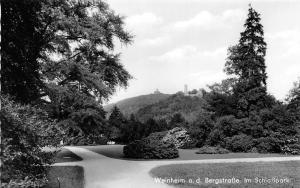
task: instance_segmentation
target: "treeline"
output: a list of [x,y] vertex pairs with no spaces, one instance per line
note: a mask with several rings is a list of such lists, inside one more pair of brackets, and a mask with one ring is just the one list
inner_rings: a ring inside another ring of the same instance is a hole
[[140,121],[145,121],[150,118],[160,119],[164,119],[168,121],[170,121],[170,120],[174,114],[179,113],[189,122],[193,122],[197,119],[197,115],[202,112],[205,107],[206,107],[207,103],[204,99],[196,96],[194,97],[186,96],[181,92],[179,92],[167,98],[158,102],[139,109],[136,113],[136,115]]
[[115,106],[112,110],[110,115],[107,121],[108,125],[108,131],[106,135],[109,140],[112,140],[118,143],[127,144],[133,141],[142,139],[150,135],[151,133],[164,131],[169,130],[175,127],[179,127],[186,126],[187,123],[181,115],[177,113],[173,115],[170,121],[164,120],[166,119],[161,119],[157,120],[153,118],[149,118],[147,121],[143,122],[138,120],[134,114],[131,114],[129,118],[126,118],[122,113],[119,108]]

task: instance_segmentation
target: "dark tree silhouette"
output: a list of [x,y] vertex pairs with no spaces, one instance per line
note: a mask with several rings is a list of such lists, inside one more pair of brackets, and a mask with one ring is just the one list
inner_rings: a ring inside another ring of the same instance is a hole
[[239,116],[248,116],[251,111],[257,111],[263,108],[268,106],[268,102],[266,100],[267,95],[266,86],[266,80],[267,78],[265,61],[266,49],[266,44],[264,40],[264,33],[262,24],[260,22],[260,14],[255,11],[250,4],[248,16],[244,25],[245,29],[241,34],[240,39],[238,44],[228,49],[229,55],[227,61],[225,65],[225,72],[230,75],[234,75],[237,76],[238,80],[237,84],[235,85],[234,92],[238,100],[238,104]]

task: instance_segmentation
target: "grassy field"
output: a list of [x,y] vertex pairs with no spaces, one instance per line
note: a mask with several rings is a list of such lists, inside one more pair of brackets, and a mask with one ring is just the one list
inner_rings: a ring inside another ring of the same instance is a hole
[[[300,161],[292,161],[290,162],[267,162],[247,163],[243,163],[199,164],[180,164],[160,166],[151,170],[150,174],[155,178],[154,180],[158,182],[165,181],[170,184],[180,188],[211,188],[215,187],[234,188],[263,188],[267,187],[272,188],[296,188],[300,187]],[[238,178],[239,182],[236,182]],[[161,178],[163,179],[156,179]]]
[[[82,167],[78,166],[51,166],[49,170],[47,178],[48,178],[49,182],[45,188],[84,188],[84,171]],[[55,163],[72,162],[80,161],[83,159],[81,158],[70,151],[67,149],[63,148],[59,151],[55,157]]]
[[80,161],[83,159],[81,158],[70,151],[68,149],[62,148],[61,151],[58,152],[55,157],[55,163],[70,162]]
[[[198,154],[194,153],[199,150],[197,149],[179,149],[179,158],[173,159],[170,160],[191,160],[212,159],[219,159],[240,158],[250,158],[269,157],[278,157],[287,156],[280,154],[269,154],[249,153],[238,153],[218,154]],[[80,146],[82,147],[90,150],[99,154],[101,154],[108,157],[126,160],[136,160],[138,159],[132,159],[124,158],[123,149],[124,145],[105,145],[101,146]],[[144,159],[140,159],[138,160],[143,160]],[[171,159],[166,159],[169,160]]]
[[84,188],[84,171],[82,167],[78,166],[52,166],[49,171],[48,176],[49,183],[48,184],[46,187],[47,188]]

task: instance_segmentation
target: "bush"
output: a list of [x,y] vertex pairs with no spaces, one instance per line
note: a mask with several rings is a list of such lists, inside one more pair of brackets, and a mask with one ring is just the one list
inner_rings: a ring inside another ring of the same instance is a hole
[[226,148],[234,152],[246,152],[250,150],[254,146],[254,142],[252,137],[244,134],[239,134],[241,135],[236,135],[232,137],[225,138]]
[[226,137],[231,137],[235,135],[238,135],[241,131],[241,126],[245,126],[243,125],[246,123],[242,122],[243,119],[240,120],[231,115],[227,116],[225,116],[218,118],[213,129],[210,133],[207,140],[207,144],[210,145],[217,146],[215,145],[220,145],[224,147],[226,145],[225,140]]
[[203,146],[203,147],[199,149],[196,153],[197,154],[225,154],[229,153],[229,150],[223,148],[218,146],[217,147],[207,146]]
[[187,125],[187,129],[188,133],[192,139],[196,142],[194,146],[199,147],[201,147],[206,144],[207,140],[209,137],[209,135],[214,125],[214,123],[212,119],[212,115],[211,112],[205,112],[205,111],[200,114],[199,114],[197,118],[194,122]]
[[300,155],[300,135],[298,135],[293,137],[292,137],[286,140],[284,145],[281,150],[282,150],[283,153],[288,154],[296,155]]
[[179,156],[178,151],[176,147],[173,143],[164,142],[159,139],[152,139],[148,137],[141,140],[137,140],[132,142],[126,146],[124,147],[123,152],[125,156],[125,157],[132,158],[153,159],[167,159],[176,158]]
[[283,142],[277,138],[273,137],[269,136],[271,137],[263,137],[256,139],[257,144],[256,147],[259,153],[269,153],[267,152],[275,153],[279,153],[281,152],[281,148],[283,144]]
[[56,128],[55,123],[49,120],[47,115],[43,110],[27,105],[21,105],[14,102],[7,97],[1,95],[1,101],[2,107],[0,115],[1,125],[1,152],[2,156],[1,159],[3,163],[1,166],[1,179],[3,187],[39,187],[46,183],[46,173],[48,165],[51,164],[54,153],[41,151],[41,148],[45,146],[58,144],[61,132]]
[[66,141],[66,145],[75,145],[79,146],[92,145],[106,145],[109,140],[105,136],[101,135],[95,135],[91,134],[89,135],[85,135],[71,138]]
[[188,135],[187,130],[181,127],[176,127],[168,131],[156,132],[149,135],[148,138],[152,140],[160,140],[164,142],[171,143],[173,143],[176,147],[177,148],[192,148],[194,147],[196,143],[191,139],[189,133]]

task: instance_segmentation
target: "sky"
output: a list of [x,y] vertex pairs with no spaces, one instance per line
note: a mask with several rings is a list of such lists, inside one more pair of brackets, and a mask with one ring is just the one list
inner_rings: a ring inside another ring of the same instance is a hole
[[125,17],[125,28],[134,35],[134,41],[131,45],[119,46],[114,50],[121,53],[121,62],[133,77],[130,81],[127,88],[118,88],[116,92],[107,103],[112,103],[127,98],[152,93],[157,89],[161,92],[171,94],[183,90],[185,83],[190,90],[202,88],[226,78],[227,76],[223,71],[226,60],[228,47],[237,44],[241,33],[244,29],[243,25],[247,16],[249,2],[255,10],[261,14],[261,22],[264,27],[265,37],[267,48],[266,62],[268,78],[267,82],[268,92],[280,100],[285,99],[294,82],[300,77],[300,0],[105,0],[115,12]]

